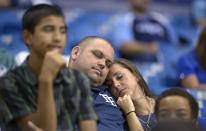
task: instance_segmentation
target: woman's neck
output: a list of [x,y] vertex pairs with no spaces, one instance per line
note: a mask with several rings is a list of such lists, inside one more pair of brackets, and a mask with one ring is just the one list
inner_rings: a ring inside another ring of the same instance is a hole
[[146,97],[141,97],[141,98],[134,100],[133,101],[135,108],[135,110],[136,114],[141,115],[148,115],[154,112],[154,100],[152,98]]

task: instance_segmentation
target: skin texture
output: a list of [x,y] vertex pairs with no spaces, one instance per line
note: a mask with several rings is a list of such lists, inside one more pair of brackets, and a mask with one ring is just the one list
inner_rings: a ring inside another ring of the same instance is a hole
[[169,119],[177,119],[190,120],[191,118],[191,111],[190,107],[189,102],[186,98],[179,96],[169,96],[164,98],[160,101],[159,105],[158,116],[157,116],[159,121],[163,121]]
[[74,47],[71,54],[69,65],[70,67],[78,70],[83,72],[87,75],[90,80],[92,86],[95,87],[101,86],[105,80],[106,77],[109,71],[109,69],[113,60],[114,55],[114,51],[112,47],[108,42],[104,40],[99,38],[96,38],[92,40],[82,44],[79,46]]

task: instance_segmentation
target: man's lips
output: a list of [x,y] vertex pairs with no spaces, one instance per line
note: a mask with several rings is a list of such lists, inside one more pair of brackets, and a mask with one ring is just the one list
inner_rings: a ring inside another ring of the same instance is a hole
[[99,69],[94,67],[91,69],[93,69],[97,72],[99,76],[102,76],[102,71]]

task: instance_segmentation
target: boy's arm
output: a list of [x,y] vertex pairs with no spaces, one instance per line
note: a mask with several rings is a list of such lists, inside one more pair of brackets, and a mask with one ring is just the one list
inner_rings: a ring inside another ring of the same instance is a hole
[[26,131],[30,130],[30,128],[28,126],[28,121],[31,121],[37,126],[45,131],[55,131],[57,127],[57,120],[56,111],[55,102],[53,94],[53,81],[60,69],[64,66],[65,66],[65,61],[62,57],[61,54],[58,53],[58,51],[51,51],[46,54],[41,70],[41,71],[38,78],[39,80],[38,95],[37,110],[35,113],[31,114],[19,119],[16,119],[16,122],[19,127]]
[[80,131],[97,131],[97,124],[96,120],[85,120],[80,122],[79,122],[78,126]]

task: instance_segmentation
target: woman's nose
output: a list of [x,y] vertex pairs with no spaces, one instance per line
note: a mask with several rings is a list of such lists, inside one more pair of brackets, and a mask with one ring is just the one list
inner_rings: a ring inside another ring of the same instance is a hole
[[120,83],[116,80],[114,80],[114,85],[113,86],[118,89],[119,87],[120,89]]

